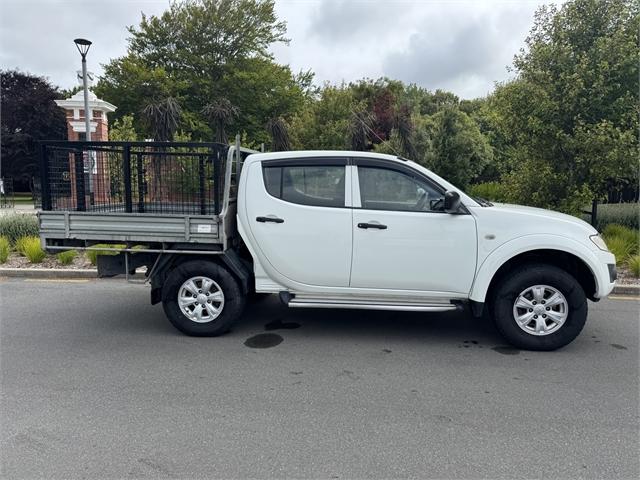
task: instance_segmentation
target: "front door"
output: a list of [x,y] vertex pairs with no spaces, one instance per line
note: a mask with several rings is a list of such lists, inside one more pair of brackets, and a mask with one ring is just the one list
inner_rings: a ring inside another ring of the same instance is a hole
[[347,182],[347,160],[336,158],[314,158],[278,160],[251,164],[246,188],[252,197],[246,201],[247,215],[252,235],[256,238],[255,246],[263,266],[266,262],[279,274],[289,280],[307,285],[348,287],[351,262],[352,238],[352,209],[347,207],[347,192],[350,198],[350,178]]
[[449,214],[442,211],[443,189],[408,166],[377,160],[353,159],[357,166],[353,176],[354,207],[353,224],[353,250],[351,287],[422,291],[426,292],[468,294],[475,274],[477,248],[475,219],[471,214]]

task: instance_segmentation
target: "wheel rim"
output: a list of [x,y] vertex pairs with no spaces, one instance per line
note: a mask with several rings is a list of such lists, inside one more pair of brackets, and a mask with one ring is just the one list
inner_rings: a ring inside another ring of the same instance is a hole
[[183,283],[178,293],[178,303],[183,314],[192,321],[198,323],[207,323],[216,319],[222,312],[224,305],[224,295],[222,290],[218,284],[213,280],[207,277],[197,276],[189,279]]
[[516,297],[513,308],[513,315],[517,325],[528,334],[539,336],[548,335],[560,329],[565,322],[568,316],[569,308],[567,300],[561,292],[555,288],[547,285],[534,285],[524,290]]

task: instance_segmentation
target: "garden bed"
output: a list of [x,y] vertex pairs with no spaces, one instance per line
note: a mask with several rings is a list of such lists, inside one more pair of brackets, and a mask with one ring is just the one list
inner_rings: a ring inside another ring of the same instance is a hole
[[0,265],[0,268],[9,268],[30,269],[34,268],[45,269],[72,269],[76,270],[85,269],[91,269],[96,270],[96,266],[91,264],[90,260],[83,253],[79,253],[70,264],[64,265],[53,255],[46,255],[41,263],[32,263],[25,257],[15,252],[11,252],[6,262]]

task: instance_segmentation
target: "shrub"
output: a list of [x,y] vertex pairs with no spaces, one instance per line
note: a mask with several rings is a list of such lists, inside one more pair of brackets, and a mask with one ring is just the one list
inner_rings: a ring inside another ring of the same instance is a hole
[[628,265],[631,272],[636,278],[640,277],[640,255],[636,254],[636,255],[631,256],[628,261]]
[[0,236],[0,264],[2,264],[6,262],[9,255],[10,249],[10,243],[8,239],[6,237],[2,236],[1,238]]
[[497,182],[487,182],[470,186],[468,194],[473,197],[480,197],[484,199],[496,202],[508,202],[507,190],[504,184]]
[[610,238],[619,237],[625,240],[629,246],[630,254],[634,254],[638,253],[640,246],[640,231],[636,230],[616,224],[608,224],[603,231],[603,236],[605,240]]
[[608,224],[616,224],[628,227],[634,229],[640,229],[640,203],[621,203],[619,204],[606,204],[598,205],[597,218],[597,223],[596,228],[599,230],[603,230]]
[[12,214],[8,215],[0,216],[0,236],[6,237],[13,246],[14,246],[19,238],[24,237],[38,236],[39,234],[38,222],[36,216],[25,214]]
[[30,263],[40,263],[44,259],[46,255],[45,251],[41,248],[40,241],[39,237],[23,237],[18,240],[20,247],[21,253],[28,259]]
[[28,237],[24,236],[26,237],[21,237],[16,240],[14,245],[16,252],[20,254],[21,256],[25,256],[25,252],[24,245],[28,238],[35,238],[33,237]]
[[623,237],[617,236],[605,239],[607,245],[609,249],[615,256],[617,265],[620,265],[626,261],[628,257],[631,253],[632,248],[628,241]]
[[74,250],[66,250],[68,251],[63,251],[57,254],[56,256],[59,262],[63,265],[70,265],[76,257],[78,253]]
[[[107,250],[87,250],[86,253],[89,260],[92,265],[97,265],[97,257],[100,255],[117,255],[118,252]],[[96,244],[90,248],[125,248],[127,245],[119,244]]]

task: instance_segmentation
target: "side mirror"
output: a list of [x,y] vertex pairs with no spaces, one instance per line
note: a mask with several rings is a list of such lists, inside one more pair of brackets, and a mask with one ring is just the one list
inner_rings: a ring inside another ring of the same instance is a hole
[[444,197],[444,211],[448,213],[457,213],[460,206],[460,197],[458,192],[452,191],[446,191]]

